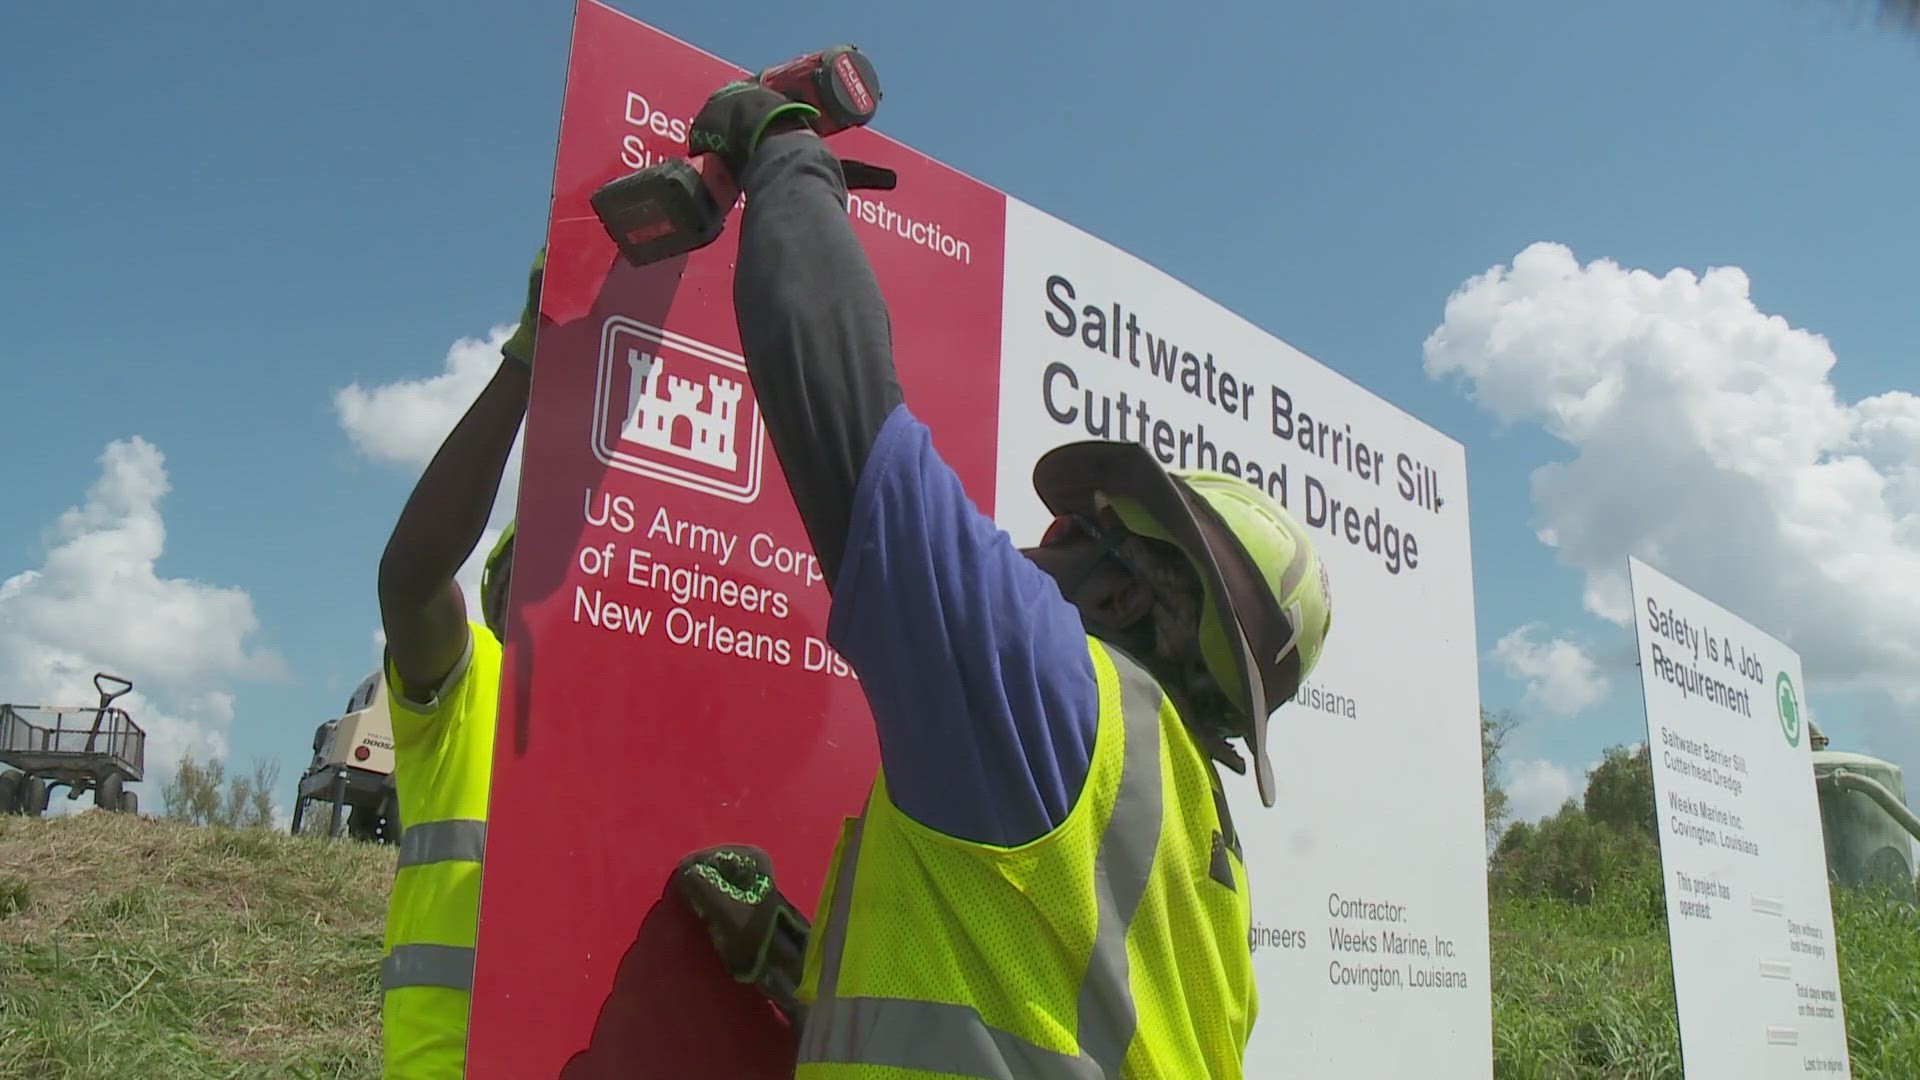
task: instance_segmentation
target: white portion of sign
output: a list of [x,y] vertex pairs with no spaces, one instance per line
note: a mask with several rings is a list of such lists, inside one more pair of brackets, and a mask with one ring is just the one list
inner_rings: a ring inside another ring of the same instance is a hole
[[1478,683],[1464,451],[1455,443],[1155,268],[1030,206],[1009,199],[996,518],[1018,543],[1036,542],[1049,518],[1030,486],[1032,464],[1054,445],[1093,437],[1141,441],[1170,466],[1230,471],[1267,490],[1310,529],[1327,564],[1334,609],[1330,641],[1308,686],[1273,715],[1271,752],[1279,790],[1277,806],[1262,808],[1252,777],[1225,776],[1253,887],[1253,946],[1262,1005],[1247,1063],[1248,1076],[1484,1078],[1492,1075],[1485,845],[1478,728]]
[[1850,1075],[1822,831],[1807,733],[1800,657],[1784,645],[1637,560],[1629,564],[1650,744],[1685,1074],[1691,1080],[1747,1080],[1758,1077]]
[[[667,372],[668,359],[660,352],[644,353],[632,346],[626,351],[631,380],[627,416],[620,438],[727,470],[737,468],[737,455],[733,442],[737,423],[735,415],[745,381],[709,374],[705,386]],[[689,430],[688,447],[679,447],[673,440],[674,425],[685,422]]]

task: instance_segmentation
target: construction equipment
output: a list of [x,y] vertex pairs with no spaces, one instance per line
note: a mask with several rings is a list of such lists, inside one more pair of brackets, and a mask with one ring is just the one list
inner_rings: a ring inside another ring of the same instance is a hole
[[322,724],[315,730],[312,760],[298,782],[290,831],[300,834],[309,802],[318,801],[331,805],[327,834],[380,843],[397,843],[402,830],[394,772],[394,749],[384,672],[375,672],[362,681],[351,695],[342,716]]
[[40,816],[48,807],[53,789],[67,785],[69,801],[92,791],[96,807],[113,812],[138,813],[138,795],[125,786],[143,779],[145,733],[114,701],[132,690],[132,681],[102,672],[92,679],[99,698],[95,706],[49,706],[0,703],[0,763],[12,767],[0,773],[0,812]]
[[[614,180],[597,190],[589,200],[596,214],[631,266],[644,266],[701,248],[717,239],[740,196],[738,181],[716,156],[702,152],[689,158],[672,158]],[[839,45],[760,71],[754,80],[792,100],[808,104],[819,112],[809,124],[822,138],[869,122],[878,109],[881,93],[875,69],[855,45]],[[892,189],[896,179],[891,172],[861,162],[843,162],[849,187]]]
[[1849,887],[1893,886],[1912,903],[1916,898],[1916,873],[1911,840],[1920,840],[1920,817],[1906,806],[1902,770],[1896,765],[1864,754],[1828,749],[1828,739],[1818,726],[1810,723],[1813,763],[1830,879]]

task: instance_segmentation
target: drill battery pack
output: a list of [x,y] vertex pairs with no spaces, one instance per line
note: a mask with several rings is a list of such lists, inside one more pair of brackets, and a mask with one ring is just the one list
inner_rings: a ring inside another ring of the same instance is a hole
[[721,234],[739,191],[724,165],[710,155],[692,159],[674,158],[619,178],[597,189],[588,201],[629,264],[641,266],[667,259],[709,245]]

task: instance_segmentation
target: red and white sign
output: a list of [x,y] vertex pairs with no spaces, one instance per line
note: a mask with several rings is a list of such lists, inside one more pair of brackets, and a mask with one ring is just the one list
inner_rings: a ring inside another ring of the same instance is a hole
[[[625,264],[588,207],[592,190],[637,167],[685,152],[686,125],[710,92],[743,72],[597,3],[579,3],[557,160],[542,311],[556,323],[541,334],[525,440],[511,627],[507,643],[473,1010],[470,1077],[791,1076],[791,1040],[778,1016],[722,973],[705,933],[664,892],[671,869],[688,851],[725,841],[754,842],[773,854],[783,890],[811,913],[842,818],[857,809],[878,763],[870,716],[851,670],[824,642],[829,596],[767,436],[742,358],[731,298],[739,219],[714,244],[683,259],[638,270]],[[992,507],[1004,196],[865,130],[836,136],[836,146],[899,171],[898,191],[861,193],[849,215],[887,288],[904,388],[983,507]]]
[[[745,72],[591,0],[579,0],[557,155],[538,355],[528,418],[472,1014],[469,1076],[489,1078],[640,1076],[767,1078],[791,1076],[792,1034],[753,990],[727,979],[702,928],[667,895],[669,873],[686,852],[722,842],[755,843],[772,853],[783,892],[812,915],[841,819],[857,811],[879,761],[860,683],[824,641],[829,599],[745,373],[731,299],[739,219],[707,249],[637,270],[623,262],[587,202],[606,181],[685,151],[688,122],[712,90]],[[1249,783],[1228,778],[1255,885],[1254,954],[1264,1002],[1248,1075],[1490,1075],[1475,656],[1463,454],[1457,445],[1136,259],[870,130],[836,135],[836,151],[897,170],[897,190],[852,192],[847,213],[886,293],[902,390],[979,506],[1024,542],[1045,523],[1027,479],[1034,459],[1053,444],[1090,437],[1141,439],[1168,463],[1236,471],[1289,503],[1319,536],[1342,607],[1316,682],[1275,718],[1281,805],[1262,811]],[[1421,937],[1420,964],[1346,955],[1338,943],[1376,937],[1390,915],[1392,932]],[[1357,812],[1352,770],[1317,768],[1297,749],[1310,732],[1316,755],[1363,759],[1379,815]],[[1433,1072],[1432,1045],[1462,1048],[1461,1068]]]
[[607,466],[734,501],[752,504],[760,493],[765,441],[757,404],[751,399],[744,358],[671,331],[634,320],[614,317],[605,321],[596,398],[594,453]]

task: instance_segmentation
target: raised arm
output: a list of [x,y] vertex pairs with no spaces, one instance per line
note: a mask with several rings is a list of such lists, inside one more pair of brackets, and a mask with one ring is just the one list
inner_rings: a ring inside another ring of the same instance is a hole
[[1053,585],[974,504],[933,444],[932,434],[904,404],[895,371],[889,315],[872,268],[847,218],[845,183],[837,159],[811,131],[774,129],[761,139],[741,175],[747,198],[735,284],[735,304],[747,365],[768,430],[833,594],[828,640],[855,666],[873,713],[889,790],[901,809],[933,829],[966,839],[1015,845],[1043,834],[1066,817],[1084,779],[1098,712],[1092,669],[1079,616]]
[[837,583],[859,482],[876,438],[903,399],[894,368],[889,315],[877,279],[845,215],[846,192],[838,163],[821,139],[803,129],[768,137],[745,171],[742,184],[748,195],[734,295],[743,348],[767,428],[828,583]]
[[454,578],[482,535],[527,404],[539,282],[543,260],[536,260],[520,330],[503,346],[503,359],[495,374],[444,441],[412,490],[380,560],[377,586],[383,628],[392,665],[408,695],[419,701],[431,697],[460,661],[469,643],[466,603]]

